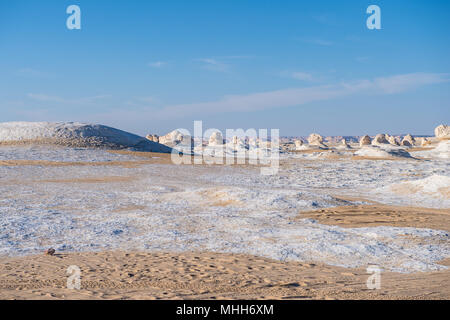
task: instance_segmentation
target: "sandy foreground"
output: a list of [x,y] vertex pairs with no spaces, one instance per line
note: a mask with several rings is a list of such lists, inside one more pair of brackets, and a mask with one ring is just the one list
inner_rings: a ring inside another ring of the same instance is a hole
[[[285,262],[247,255],[204,252],[192,252],[176,253],[162,252],[154,253],[113,251],[58,254],[51,256],[43,255],[0,259],[0,299],[450,299],[450,270],[435,272],[404,274],[388,272],[381,272],[381,290],[368,290],[366,283],[370,275],[365,268],[350,269],[314,263]],[[435,227],[450,231],[449,211],[443,210],[389,206],[374,204],[331,208],[298,214],[300,218],[310,217],[318,220],[322,223],[350,227],[381,225]],[[75,265],[81,269],[81,290],[67,290],[67,267]],[[450,259],[439,263],[450,267]]]

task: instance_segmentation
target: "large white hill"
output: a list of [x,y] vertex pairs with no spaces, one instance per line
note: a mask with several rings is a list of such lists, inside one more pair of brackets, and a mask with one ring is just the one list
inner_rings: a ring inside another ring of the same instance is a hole
[[140,151],[163,152],[171,152],[171,148],[155,142],[150,141],[143,137],[127,132],[106,126],[97,124],[89,124],[74,122],[7,122],[5,123],[0,123],[0,144],[26,144],[30,143],[39,144],[49,144],[78,147],[91,147],[117,149],[131,149]]

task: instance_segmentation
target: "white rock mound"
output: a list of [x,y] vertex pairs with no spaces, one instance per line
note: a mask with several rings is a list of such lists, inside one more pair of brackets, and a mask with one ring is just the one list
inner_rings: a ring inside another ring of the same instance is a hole
[[172,149],[134,134],[106,126],[97,124],[89,124],[74,122],[8,122],[6,123],[0,123],[0,144],[48,144],[75,147],[89,147],[111,149],[131,149],[139,151],[160,152],[169,153]]
[[224,144],[224,140],[221,132],[217,131],[214,131],[209,138],[209,142],[208,145],[211,146],[215,146],[222,145]]
[[302,140],[299,139],[294,141],[295,145],[295,150],[298,151],[304,150],[308,149],[308,145],[307,147]]
[[388,136],[387,139],[390,144],[394,146],[398,146],[401,144],[397,141],[396,137],[392,136]]
[[363,136],[360,140],[360,144],[361,148],[363,146],[370,145],[371,143],[371,138],[367,135]]
[[343,139],[342,139],[338,147],[336,148],[341,149],[351,149],[351,147],[347,142],[345,138]]
[[431,144],[431,141],[425,137],[420,137],[416,139],[415,138],[417,145],[419,145],[423,147]]
[[439,143],[435,148],[428,150],[417,152],[416,151],[415,156],[428,159],[450,159],[450,140],[444,140]]
[[189,143],[191,140],[191,136],[185,135],[178,130],[175,130],[161,137],[159,137],[159,141],[160,143],[171,147],[178,144],[183,143]]
[[363,146],[362,148],[355,152],[355,155],[363,157],[374,158],[412,158],[410,154],[407,151],[400,147],[396,147],[388,145],[380,146],[376,146],[370,145],[368,146]]
[[411,147],[415,145],[415,139],[409,134],[405,136],[402,141],[401,144],[403,146]]
[[440,139],[450,139],[450,126],[446,125],[441,125],[435,128],[435,136]]
[[389,144],[389,142],[386,138],[386,135],[384,134],[377,134],[375,138],[373,139],[372,144],[373,145],[378,145]]
[[307,138],[309,146],[313,147],[317,147],[325,149],[328,148],[323,142],[323,138],[321,135],[314,133]]
[[156,135],[152,135],[150,134],[146,136],[147,139],[151,141],[159,143],[159,136],[155,134]]
[[226,148],[231,150],[233,152],[244,151],[248,149],[244,141],[237,136],[233,136],[231,140],[231,141],[226,144]]
[[239,137],[237,136],[233,136],[231,140],[231,144],[236,145],[241,144],[243,143]]

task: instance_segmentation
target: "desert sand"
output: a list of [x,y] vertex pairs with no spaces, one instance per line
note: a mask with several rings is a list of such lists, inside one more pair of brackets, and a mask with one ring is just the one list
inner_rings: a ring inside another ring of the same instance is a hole
[[[335,267],[313,263],[283,262],[247,255],[211,253],[153,253],[131,252],[101,252],[99,253],[74,253],[51,256],[40,255],[21,258],[2,259],[0,266],[0,299],[448,299],[450,295],[450,271],[414,274],[381,273],[381,290],[367,290],[366,282],[369,276],[364,268],[352,269]],[[81,290],[67,289],[66,284],[67,279],[66,270],[71,265],[78,265],[81,270]],[[450,260],[445,263],[450,266]]]
[[[65,253],[52,256],[40,255],[0,259],[0,299],[272,299],[450,299],[450,270],[408,274],[381,272],[381,290],[369,290],[365,284],[369,276],[365,268],[344,268],[311,262],[280,261],[248,255],[211,252],[185,252],[181,253],[159,252],[154,253],[109,251],[103,252]],[[390,226],[434,228],[450,231],[450,210],[445,210],[392,206],[373,203],[366,205],[337,207],[299,213],[298,219],[313,218],[324,224],[338,225],[344,227]],[[67,267],[75,265],[81,269],[81,290],[67,289]],[[446,259],[439,264],[450,266],[450,260]]]

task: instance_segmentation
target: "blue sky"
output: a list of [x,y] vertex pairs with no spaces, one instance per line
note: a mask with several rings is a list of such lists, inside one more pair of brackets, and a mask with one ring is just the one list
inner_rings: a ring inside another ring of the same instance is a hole
[[[279,128],[281,135],[307,135],[312,132],[328,135],[351,135],[389,133],[431,134],[437,125],[450,122],[450,2],[445,0],[347,1],[269,1],[265,0],[120,1],[13,0],[0,2],[0,121],[76,121],[102,123],[139,134],[154,133],[163,134],[175,128],[192,129],[194,120],[203,120],[205,128]],[[66,25],[66,8],[73,3],[81,7],[82,30],[67,30]],[[371,3],[381,7],[382,30],[368,30],[366,26],[366,9]]]

